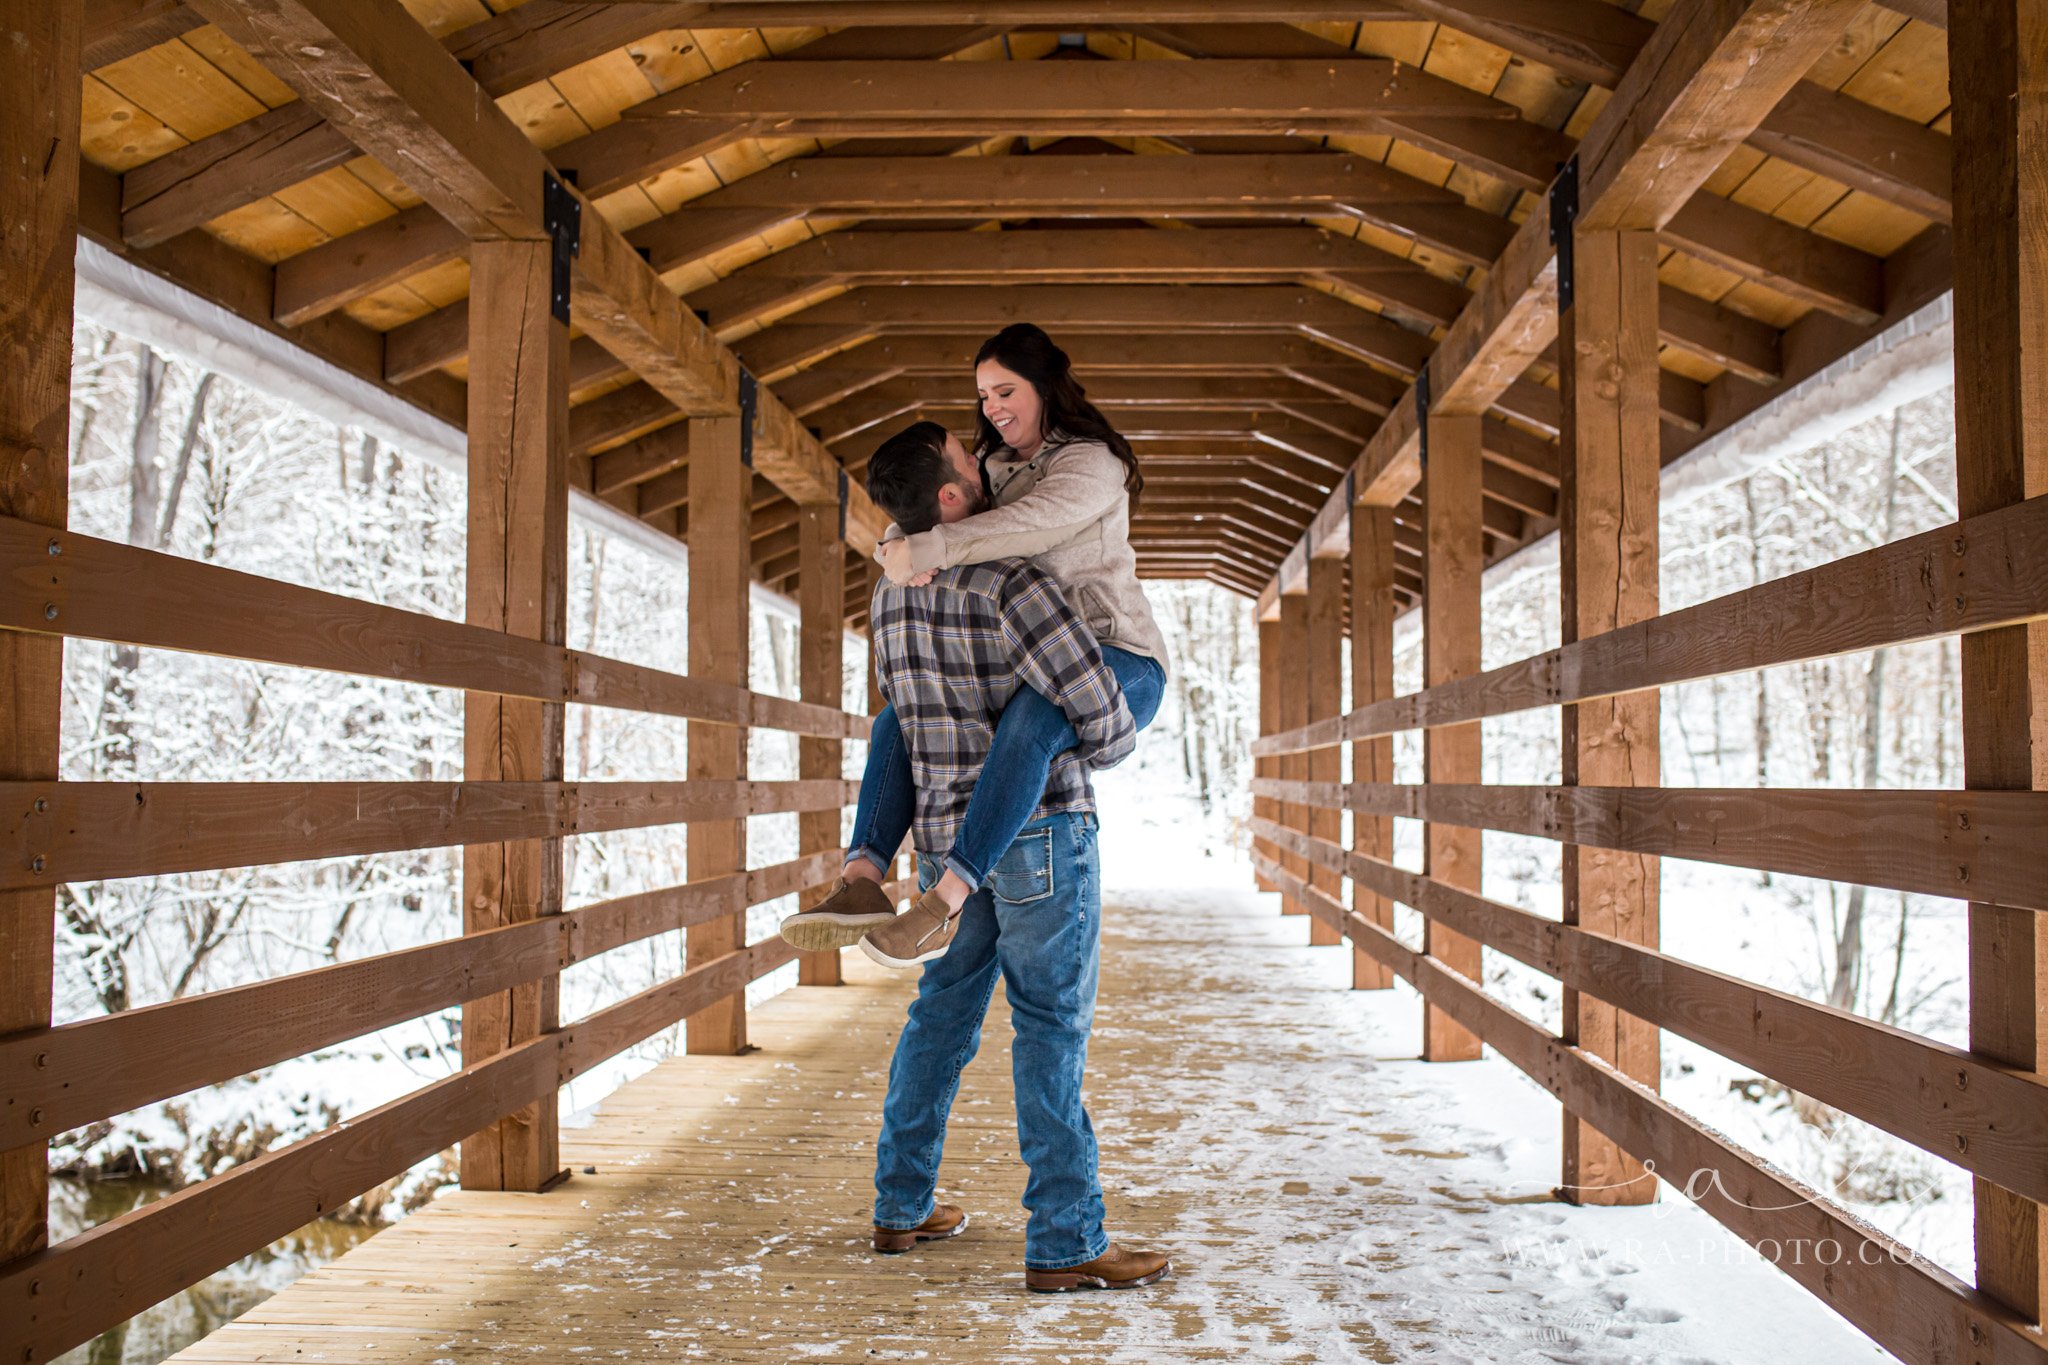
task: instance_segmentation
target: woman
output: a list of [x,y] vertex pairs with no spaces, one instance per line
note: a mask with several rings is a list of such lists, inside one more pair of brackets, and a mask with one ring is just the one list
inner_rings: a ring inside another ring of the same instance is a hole
[[[1020,322],[991,337],[977,352],[975,376],[980,405],[976,455],[994,508],[923,532],[886,540],[876,554],[893,583],[915,583],[946,567],[1028,556],[1058,582],[1069,604],[1094,633],[1140,730],[1152,722],[1164,691],[1166,650],[1137,576],[1128,519],[1144,483],[1130,445],[1087,398],[1066,354],[1037,326]],[[943,874],[915,907],[933,922],[908,945],[915,951],[879,947],[863,935],[896,919],[880,881],[909,828],[914,797],[909,761],[891,708],[877,715],[844,875],[828,901],[783,922],[784,938],[815,951],[859,941],[871,959],[902,969],[939,957],[950,943],[953,918],[1028,822],[1056,755],[1078,742],[1063,712],[1027,687],[1006,708]]]

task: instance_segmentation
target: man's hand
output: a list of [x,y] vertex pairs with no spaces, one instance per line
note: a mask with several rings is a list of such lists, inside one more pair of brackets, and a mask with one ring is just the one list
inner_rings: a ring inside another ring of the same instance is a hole
[[937,570],[926,570],[908,579],[905,585],[913,588],[926,586],[935,581]]
[[886,540],[877,546],[876,557],[891,584],[917,586],[913,579],[921,576],[926,583],[930,581],[931,574],[915,575],[912,570],[912,554],[907,539]]

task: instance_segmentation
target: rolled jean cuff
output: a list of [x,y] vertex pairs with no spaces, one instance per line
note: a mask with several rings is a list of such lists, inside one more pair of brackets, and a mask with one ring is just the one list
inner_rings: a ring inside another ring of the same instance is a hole
[[1076,1258],[1053,1263],[1043,1263],[1027,1255],[1026,1260],[1026,1267],[1032,1270],[1047,1271],[1063,1271],[1092,1261],[1107,1253],[1111,1242],[1106,1233],[1098,1232],[1094,1250]]
[[948,852],[944,860],[944,867],[962,879],[968,886],[970,893],[979,889],[987,879],[987,873],[977,869],[956,850]]
[[864,845],[847,850],[844,866],[851,866],[855,861],[864,860],[870,863],[881,876],[886,876],[890,868],[892,859],[870,846]]

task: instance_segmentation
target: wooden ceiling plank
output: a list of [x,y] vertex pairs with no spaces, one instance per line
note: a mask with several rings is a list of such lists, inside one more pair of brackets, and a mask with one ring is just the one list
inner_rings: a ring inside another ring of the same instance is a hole
[[542,239],[542,155],[491,101],[475,99],[476,86],[446,49],[393,4],[344,5],[328,0],[289,0],[253,9],[233,0],[193,0],[196,8],[301,94],[298,117],[320,121],[351,150],[365,152],[392,168],[451,224],[470,238]]
[[[1726,2],[1681,8],[1655,31],[1578,150],[1579,223],[1586,228],[1659,229],[1692,197],[1733,146],[1747,137],[1861,8],[1860,0],[1757,0],[1747,3]],[[1556,336],[1556,268],[1548,200],[1537,200],[1503,257],[1429,362],[1432,411],[1484,413]],[[1419,475],[1416,411],[1410,402],[1396,405],[1353,469],[1356,500],[1385,506],[1413,488]]]
[[[392,0],[268,0],[259,12],[245,9],[235,0],[197,0],[199,10],[259,58],[364,149],[407,173],[408,184],[457,228],[472,236],[547,237],[540,199],[548,162],[439,44]],[[601,215],[584,203],[571,298],[572,320],[686,415],[737,412],[737,361],[683,306]],[[796,498],[839,502],[839,470],[827,453],[769,393],[756,408],[755,464]],[[850,508],[849,535],[868,539],[881,528],[862,497]]]
[[[1945,224],[1951,219],[1951,162],[1947,138],[1908,119],[1800,79],[1759,122],[1746,139],[1752,147]],[[1401,0],[1407,9],[1487,40],[1523,58],[1549,64],[1579,80],[1610,89],[1619,87],[1655,28],[1599,0]],[[1902,0],[1892,8],[1932,23],[1937,12],[1944,27],[1946,7],[1940,0]],[[1523,189],[1540,189],[1543,175]],[[1443,153],[1462,160],[1454,148]]]
[[[301,103],[277,108],[133,171],[124,187],[123,236],[134,245],[152,245],[351,160],[359,146]],[[452,33],[443,44],[450,55],[468,66],[477,82],[495,99],[673,24],[688,6],[617,5],[602,8],[550,0],[535,0],[515,11],[493,17]],[[203,6],[179,7],[177,21],[205,22]],[[119,10],[138,6],[137,0],[94,0],[95,6]],[[140,7],[163,10],[160,0],[139,0]]]

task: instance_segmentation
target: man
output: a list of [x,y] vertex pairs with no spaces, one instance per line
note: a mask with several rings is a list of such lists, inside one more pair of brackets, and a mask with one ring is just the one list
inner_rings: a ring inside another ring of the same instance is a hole
[[[1023,559],[941,570],[927,586],[880,585],[872,602],[871,631],[883,691],[893,705],[910,755],[918,793],[913,829],[925,889],[936,880],[1004,707],[1021,686],[1034,687],[1068,714],[1081,746],[1059,756],[1032,820],[952,923],[949,951],[926,963],[892,1062],[878,1150],[874,1246],[890,1254],[965,1230],[965,1213],[933,1200],[947,1117],[1000,972],[1016,1029],[1012,1052],[1020,1149],[1027,1166],[1026,1284],[1036,1291],[1138,1287],[1169,1273],[1168,1257],[1117,1248],[1105,1235],[1094,1135],[1081,1092],[1097,986],[1100,910],[1094,803],[1087,770],[1112,765],[1132,751],[1136,733],[1126,703],[1093,638],[1046,574]],[[920,423],[882,445],[871,462],[867,484],[878,505],[903,525],[958,520],[984,505],[979,470],[957,442],[934,424]],[[901,953],[931,929],[917,906],[869,937],[902,938]]]

